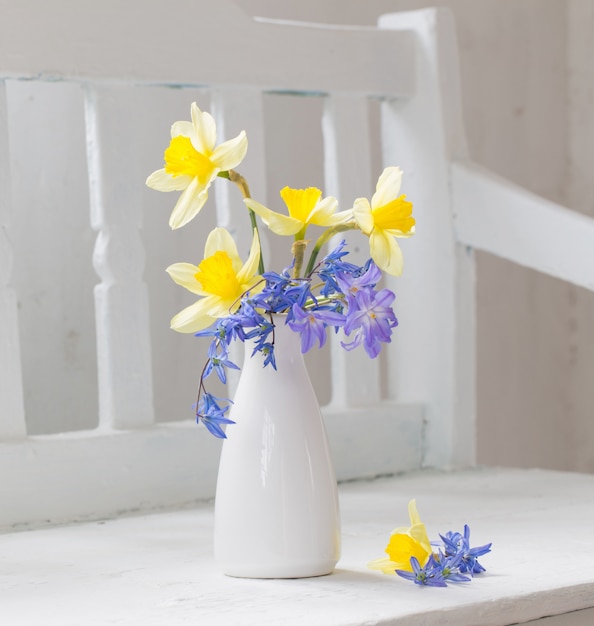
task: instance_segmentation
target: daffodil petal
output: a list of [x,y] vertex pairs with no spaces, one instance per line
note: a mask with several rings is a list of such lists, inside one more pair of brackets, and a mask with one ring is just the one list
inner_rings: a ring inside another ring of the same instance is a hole
[[216,141],[216,125],[212,116],[206,112],[202,112],[195,102],[191,105],[191,117],[195,133],[195,137],[191,137],[194,148],[199,152],[209,156],[213,151]]
[[334,214],[338,206],[338,201],[333,196],[328,196],[317,203],[306,220],[308,224],[320,225],[321,226],[326,226],[330,225]]
[[194,126],[192,122],[186,121],[176,121],[171,127],[171,138],[179,136],[191,137],[196,135],[195,131]]
[[251,198],[245,198],[244,202],[247,207],[261,217],[264,221],[268,219],[270,215],[274,212],[266,207],[260,203],[256,201]]
[[363,233],[369,235],[373,229],[374,222],[370,204],[366,198],[359,198],[355,200],[352,211],[353,218]]
[[406,232],[400,230],[394,229],[384,229],[384,232],[394,237],[404,238],[408,238],[412,237],[415,233],[415,226],[412,226],[410,230]]
[[194,333],[204,329],[211,325],[217,319],[210,314],[213,307],[215,297],[207,297],[201,299],[184,309],[172,318],[171,323],[171,328],[177,332],[186,333]]
[[391,275],[398,276],[402,274],[403,266],[403,256],[400,247],[394,238],[388,235],[383,231],[374,228],[369,239],[371,257],[380,269]]
[[411,526],[416,524],[420,524],[421,522],[420,516],[417,509],[416,504],[416,499],[411,499],[408,504],[408,510]]
[[241,270],[242,263],[238,253],[236,244],[230,233],[225,228],[217,227],[209,233],[206,241],[204,251],[204,259],[213,255],[218,251],[222,251],[226,252],[231,260],[233,269],[236,274]]
[[248,259],[239,272],[238,272],[237,277],[238,281],[242,284],[246,283],[257,274],[260,255],[260,245],[257,231],[254,229],[252,242]]
[[353,209],[348,209],[350,210],[341,211],[334,214],[328,222],[328,226],[333,226],[346,223],[354,219]]
[[427,553],[431,553],[431,545],[427,533],[425,525],[421,522],[413,525],[409,530],[410,536],[420,544],[424,548]]
[[215,148],[211,156],[211,161],[222,171],[226,171],[237,167],[245,157],[248,145],[247,137],[245,131],[241,131],[238,136],[221,144]]
[[170,216],[169,224],[172,229],[176,229],[182,227],[190,221],[197,215],[204,205],[208,198],[208,186],[201,186],[197,178],[193,178],[191,182],[185,190],[180,196]]
[[287,236],[294,235],[300,231],[303,227],[303,223],[294,218],[273,212],[272,212],[267,221],[263,219],[270,230],[276,234],[283,236]]
[[164,168],[152,173],[146,180],[146,185],[151,188],[156,190],[165,192],[172,191],[181,191],[186,189],[192,182],[192,177],[183,175],[174,177],[166,172]]
[[367,564],[368,568],[381,571],[385,574],[391,575],[395,575],[395,569],[399,566],[388,558],[380,558],[372,561]]
[[300,231],[303,227],[304,223],[297,219],[274,212],[263,205],[249,198],[244,200],[245,204],[252,210],[261,217],[266,226],[274,233],[280,235],[293,235]]
[[399,167],[386,167],[377,181],[376,190],[371,200],[371,204],[372,208],[384,206],[399,196],[403,172]]
[[175,283],[183,287],[192,293],[203,296],[209,295],[204,291],[195,276],[198,271],[198,266],[188,263],[175,263],[166,268],[166,271]]

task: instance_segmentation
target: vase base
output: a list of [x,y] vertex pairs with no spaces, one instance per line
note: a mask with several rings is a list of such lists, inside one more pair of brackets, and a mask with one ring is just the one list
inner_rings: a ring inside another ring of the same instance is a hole
[[225,576],[240,578],[265,579],[293,579],[326,576],[333,573],[337,561],[328,561],[316,564],[290,565],[245,565],[223,566],[220,568]]

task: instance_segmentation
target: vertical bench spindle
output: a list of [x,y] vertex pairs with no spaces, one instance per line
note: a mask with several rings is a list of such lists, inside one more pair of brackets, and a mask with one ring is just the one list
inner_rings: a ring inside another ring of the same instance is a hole
[[426,455],[424,465],[439,467],[472,465],[475,461],[475,342],[474,259],[472,253],[454,241],[453,204],[451,185],[451,164],[454,159],[466,157],[466,147],[461,115],[460,95],[454,26],[448,10],[439,9],[382,16],[380,28],[414,30],[417,34],[416,94],[409,99],[385,101],[382,107],[383,156],[386,164],[399,163],[404,171],[403,192],[414,201],[418,235],[406,246],[404,272],[398,283],[400,320],[405,331],[398,333],[395,348],[390,354],[390,366],[396,374],[392,382],[398,400],[404,402],[425,401],[427,409]]
[[87,122],[87,137],[92,226],[98,232],[93,261],[101,282],[95,287],[99,392],[99,426],[123,429],[147,427],[154,423],[148,297],[146,285],[143,281],[144,253],[139,234],[142,220],[141,208],[142,174],[138,169],[137,150],[142,147],[137,130],[142,101],[133,88],[115,87],[95,87],[88,91],[86,104]]
[[8,126],[5,83],[0,80],[0,409],[2,413],[0,420],[0,439],[21,438],[26,436],[26,429],[24,409],[22,376],[16,294],[10,285],[13,262],[13,254],[9,236],[11,198],[10,191],[10,165],[8,135]]
[[[371,170],[371,148],[367,98],[362,95],[357,96],[337,94],[326,97],[322,123],[325,153],[325,193],[339,198],[339,210],[350,209],[355,199],[362,196],[369,197],[373,190]],[[361,348],[348,353],[341,347],[339,336],[332,336],[331,352],[332,364],[332,396],[331,403],[333,407],[371,406],[380,401],[380,386],[379,363],[377,359],[371,360]],[[360,232],[352,233],[347,232],[336,236],[329,246],[336,245],[344,238],[349,245],[349,261],[362,263],[370,257],[368,243]]]

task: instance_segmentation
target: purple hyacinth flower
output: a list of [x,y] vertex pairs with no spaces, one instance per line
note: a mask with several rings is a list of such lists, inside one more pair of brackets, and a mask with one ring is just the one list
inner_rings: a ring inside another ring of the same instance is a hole
[[329,310],[324,309],[318,310],[305,310],[295,303],[292,310],[293,315],[288,324],[293,331],[301,333],[301,352],[305,353],[313,347],[317,339],[321,348],[326,340],[326,326],[342,326],[345,321],[344,316],[339,313]]
[[386,343],[391,341],[392,330],[398,323],[391,305],[395,298],[395,294],[386,288],[377,292],[368,287],[359,290],[349,299],[349,303],[344,330],[348,337],[354,331],[353,340],[349,343],[342,342],[342,346],[347,350],[351,350],[363,343],[364,349],[371,358],[376,358],[381,349],[381,343]]
[[361,273],[340,271],[336,271],[336,280],[342,292],[348,297],[350,296],[355,297],[359,291],[365,287],[374,287],[379,281],[382,275],[381,271],[374,262],[370,260],[367,265],[365,270]]

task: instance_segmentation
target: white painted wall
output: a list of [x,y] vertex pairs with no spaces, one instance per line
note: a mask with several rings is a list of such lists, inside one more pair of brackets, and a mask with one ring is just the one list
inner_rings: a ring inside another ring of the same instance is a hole
[[[545,197],[594,216],[594,193],[591,170],[594,159],[594,63],[594,0],[444,0],[438,4],[453,9],[458,31],[464,113],[470,155],[476,162]],[[480,463],[594,472],[594,324],[594,294],[486,254],[478,253],[478,459]],[[288,0],[243,0],[241,4],[252,14],[291,19],[373,24],[380,13],[420,8],[433,4],[419,0],[336,0],[292,2]]]

